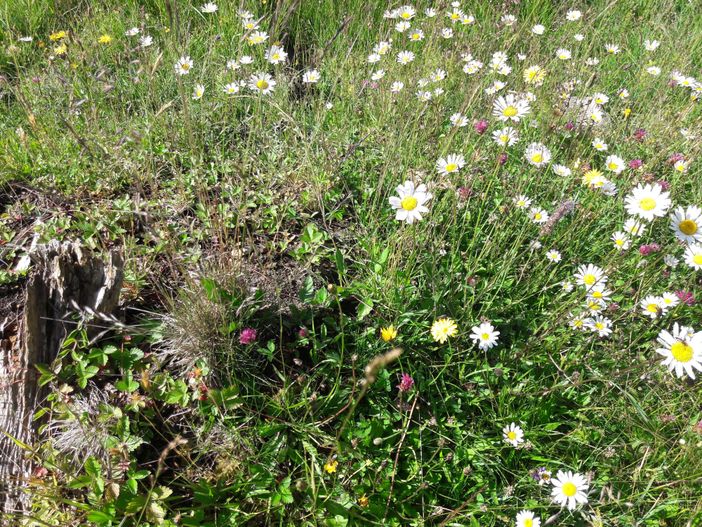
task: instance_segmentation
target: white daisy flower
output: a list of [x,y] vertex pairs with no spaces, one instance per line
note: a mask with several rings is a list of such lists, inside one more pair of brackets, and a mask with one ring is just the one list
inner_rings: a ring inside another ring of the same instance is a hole
[[530,198],[529,198],[525,195],[519,195],[513,199],[516,208],[522,209],[526,209],[530,206],[532,202]]
[[556,52],[556,57],[561,60],[567,60],[571,59],[572,55],[570,51],[567,49],[563,48],[559,48]]
[[400,81],[397,81],[393,82],[389,90],[393,93],[397,93],[401,91],[404,87],[404,83]]
[[193,100],[197,100],[201,99],[204,94],[205,90],[205,89],[204,85],[200,84],[196,84],[194,88],[192,98]]
[[692,244],[687,247],[685,251],[685,263],[692,268],[696,270],[702,270],[702,244]]
[[515,447],[519,446],[520,444],[524,442],[524,433],[521,427],[512,422],[511,424],[503,428],[503,437],[504,441]]
[[569,21],[576,21],[580,19],[581,19],[582,15],[581,11],[577,10],[569,10],[566,14],[566,19]]
[[675,307],[679,304],[680,300],[678,296],[673,293],[669,292],[664,292],[660,298],[662,303],[665,307],[665,309],[671,309]]
[[659,184],[647,184],[643,187],[640,183],[625,199],[627,213],[638,216],[648,221],[652,220],[656,217],[661,217],[665,215],[671,203],[669,196],[669,192],[664,192],[662,188]]
[[673,231],[676,237],[680,240],[687,243],[693,243],[702,241],[702,209],[696,206],[690,206],[686,208],[679,206],[672,212],[670,220],[670,227]]
[[269,37],[267,33],[260,31],[254,31],[247,37],[247,42],[252,45],[256,45],[264,43]]
[[633,236],[640,237],[644,232],[646,228],[646,225],[639,221],[633,218],[628,218],[624,224],[623,228],[625,232]]
[[177,74],[182,76],[183,75],[187,75],[193,67],[193,62],[189,56],[182,56],[176,63],[174,67]]
[[302,79],[303,83],[307,84],[316,83],[320,80],[321,77],[319,71],[315,69],[313,69],[305,72]]
[[270,74],[266,73],[261,73],[251,74],[248,84],[249,89],[256,91],[262,94],[266,95],[271,93],[274,89],[276,82]]
[[525,99],[517,98],[512,94],[498,97],[493,104],[493,115],[501,121],[511,120],[515,122],[519,122],[519,120],[530,112],[530,105]]
[[540,518],[536,516],[532,511],[522,510],[517,515],[515,521],[515,527],[541,527],[541,522]]
[[547,211],[539,207],[534,207],[530,209],[529,214],[530,219],[535,223],[539,224],[547,222],[549,218],[549,215]]
[[679,325],[675,322],[672,333],[666,330],[662,330],[659,334],[657,340],[662,347],[656,349],[656,352],[664,357],[663,365],[667,367],[670,371],[674,371],[677,377],[679,378],[686,374],[691,378],[695,380],[695,375],[694,370],[702,371],[702,332],[695,333],[691,328]]
[[397,61],[399,64],[406,65],[410,63],[415,59],[415,55],[413,52],[409,51],[402,51],[397,54]]
[[470,338],[476,342],[481,350],[486,351],[497,345],[500,332],[495,330],[494,326],[488,322],[484,322],[479,325],[472,328]]
[[552,491],[552,498],[555,502],[563,507],[566,506],[569,510],[573,510],[579,505],[587,503],[588,482],[583,475],[569,471],[560,471],[559,469],[555,478],[552,478],[551,482],[553,486]]
[[517,143],[519,139],[518,132],[514,128],[510,127],[505,127],[505,128],[494,131],[492,135],[494,139],[497,144],[504,147],[513,145]]
[[532,143],[526,148],[525,155],[528,162],[532,165],[537,167],[541,167],[548,164],[551,159],[551,152],[546,146],[540,143]]
[[591,288],[597,284],[605,284],[607,281],[607,277],[604,272],[604,270],[599,267],[592,264],[585,265],[581,265],[577,270],[575,274],[576,284],[583,285],[587,288]]
[[592,145],[596,150],[601,151],[607,151],[608,147],[608,146],[603,140],[599,138],[595,138],[592,143]]
[[[592,331],[598,334],[599,337],[605,337],[609,336],[612,332],[612,321],[609,319],[600,315],[597,315],[590,319],[586,323],[586,327]],[[595,302],[595,304],[601,308],[601,304]]]
[[648,40],[648,39],[644,41],[644,46],[647,51],[654,51],[659,47],[660,43],[659,41],[655,40]]
[[615,155],[611,155],[606,158],[605,165],[608,170],[613,172],[617,174],[621,173],[626,168],[626,164],[624,160],[620,157]]
[[556,250],[549,250],[546,254],[546,258],[550,261],[554,263],[557,263],[561,261],[562,257],[560,252]]
[[404,221],[411,225],[416,220],[418,221],[422,219],[422,214],[430,211],[425,205],[432,197],[431,193],[427,192],[426,185],[422,184],[416,187],[412,181],[404,181],[406,183],[399,185],[396,190],[399,196],[393,196],[389,198],[390,205],[396,210],[396,220],[400,221]]
[[564,165],[556,164],[552,167],[553,172],[557,175],[563,177],[569,177],[572,173],[571,169]]
[[617,250],[621,251],[625,250],[629,248],[631,244],[629,237],[626,233],[621,231],[618,231],[613,234],[611,238],[614,244],[614,246]]
[[447,175],[452,173],[457,172],[465,165],[465,159],[463,155],[459,154],[450,154],[445,158],[440,158],[436,163],[436,169],[439,174],[443,175]]
[[460,113],[455,113],[450,116],[450,121],[453,126],[458,127],[464,127],[468,125],[468,120],[465,116]]
[[233,95],[239,92],[240,88],[240,86],[238,82],[233,82],[225,85],[223,89],[225,93],[229,95]]
[[265,54],[265,58],[268,62],[272,64],[276,64],[285,63],[288,55],[280,46],[274,45],[267,50]]
[[644,297],[639,304],[642,310],[643,314],[647,316],[652,319],[655,319],[664,314],[665,309],[662,302],[662,298],[652,295]]

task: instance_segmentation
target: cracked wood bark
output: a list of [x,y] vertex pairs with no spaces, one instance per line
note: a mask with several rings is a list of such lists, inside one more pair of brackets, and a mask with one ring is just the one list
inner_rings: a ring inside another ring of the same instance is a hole
[[32,255],[34,265],[27,284],[24,313],[19,326],[19,338],[14,349],[0,349],[0,513],[21,512],[28,506],[28,497],[22,490],[32,469],[25,452],[1,431],[31,446],[34,442],[36,426],[32,416],[46,394],[38,385],[37,364],[48,364],[53,361],[66,335],[76,325],[71,323],[71,301],[103,313],[111,313],[117,305],[123,278],[123,263],[121,253],[112,250],[105,258],[93,255],[77,242],[59,242],[53,239],[49,244],[37,246]]

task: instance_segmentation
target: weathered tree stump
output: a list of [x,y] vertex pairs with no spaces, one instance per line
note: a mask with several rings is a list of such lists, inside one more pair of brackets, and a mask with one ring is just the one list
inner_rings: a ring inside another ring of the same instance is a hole
[[24,313],[19,325],[19,338],[13,348],[0,350],[0,512],[10,513],[23,511],[27,505],[27,498],[22,490],[33,467],[24,450],[2,432],[27,444],[33,444],[36,427],[33,415],[46,394],[39,386],[36,364],[48,364],[54,360],[67,333],[76,327],[71,317],[76,305],[100,313],[110,313],[116,308],[123,279],[123,260],[119,251],[112,251],[104,258],[93,255],[77,242],[60,242],[53,240],[47,244],[37,246],[31,255],[33,267],[28,280],[25,297]]

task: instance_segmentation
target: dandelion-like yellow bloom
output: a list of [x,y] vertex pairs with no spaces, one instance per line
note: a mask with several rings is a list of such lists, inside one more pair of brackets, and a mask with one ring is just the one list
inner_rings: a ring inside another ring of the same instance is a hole
[[324,468],[325,471],[330,474],[337,472],[338,462],[337,460],[332,460],[325,463]]
[[98,38],[98,42],[102,44],[108,44],[112,41],[112,37],[111,36],[107,34],[103,34]]
[[443,317],[434,322],[431,328],[431,335],[435,341],[443,344],[447,341],[449,337],[453,337],[457,334],[458,330],[456,323],[452,319]]
[[383,341],[388,342],[394,340],[397,336],[397,332],[396,328],[392,325],[382,328],[381,329],[381,337]]
[[65,55],[67,51],[67,47],[66,44],[62,44],[54,48],[54,54],[58,56],[60,56]]
[[364,494],[358,498],[358,505],[363,508],[365,508],[369,506],[369,498]]
[[51,41],[57,41],[62,39],[66,37],[67,36],[67,32],[63,30],[60,31],[52,33],[49,37]]

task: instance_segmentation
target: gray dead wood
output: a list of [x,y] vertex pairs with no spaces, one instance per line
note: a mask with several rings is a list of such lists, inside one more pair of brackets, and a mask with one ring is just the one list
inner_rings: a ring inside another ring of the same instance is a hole
[[46,395],[38,383],[36,364],[49,364],[54,360],[67,333],[75,328],[75,305],[102,313],[111,313],[117,306],[123,278],[123,258],[116,249],[103,257],[94,255],[77,242],[59,242],[54,240],[44,245],[37,245],[31,255],[32,265],[26,288],[24,312],[19,324],[19,336],[14,345],[0,350],[0,513],[21,513],[28,506],[28,497],[22,491],[33,468],[26,452],[4,434],[4,432],[28,445],[33,445],[37,426],[32,417]]

